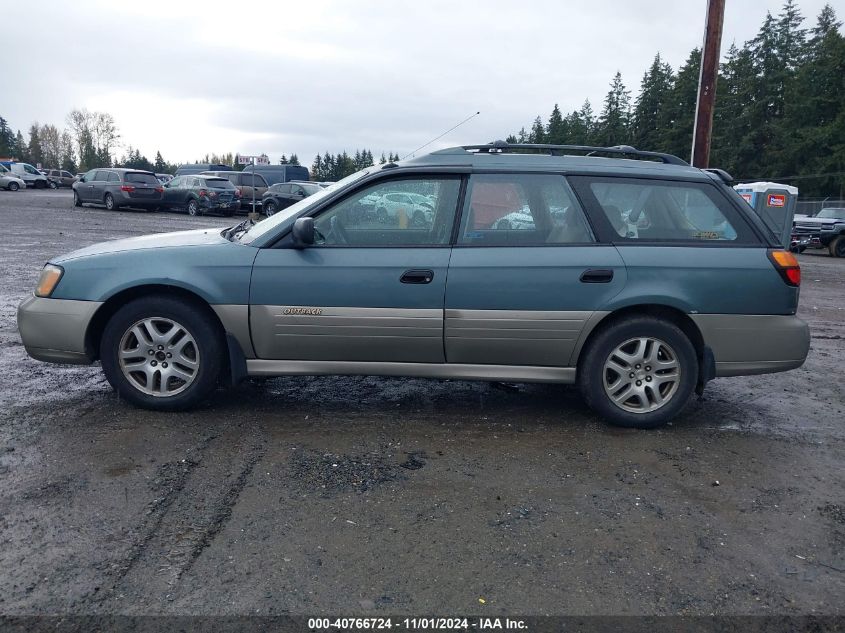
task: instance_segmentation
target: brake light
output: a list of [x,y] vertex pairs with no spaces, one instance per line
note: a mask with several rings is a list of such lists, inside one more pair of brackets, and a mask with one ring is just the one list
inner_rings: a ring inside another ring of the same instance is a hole
[[158,193],[163,193],[163,187],[156,187],[155,190]]
[[769,250],[768,255],[774,266],[788,285],[795,287],[800,286],[801,279],[800,266],[798,261],[794,254],[785,250]]
[[128,192],[134,192],[136,188],[132,185],[122,185],[121,187],[121,191]]
[[200,189],[198,193],[199,196],[207,196],[207,192],[208,193],[205,189]]

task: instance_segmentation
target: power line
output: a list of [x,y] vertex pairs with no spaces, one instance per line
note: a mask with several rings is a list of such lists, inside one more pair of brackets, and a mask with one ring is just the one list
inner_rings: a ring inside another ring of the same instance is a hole
[[403,160],[409,156],[413,155],[420,150],[426,147],[432,143],[438,140],[452,131],[456,129],[476,116],[480,114],[480,111],[477,111],[453,127],[448,130],[415,150],[404,156],[401,160]]

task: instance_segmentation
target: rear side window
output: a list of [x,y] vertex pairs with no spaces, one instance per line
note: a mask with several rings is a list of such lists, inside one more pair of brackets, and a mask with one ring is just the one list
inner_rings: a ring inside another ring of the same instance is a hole
[[143,173],[126,173],[124,178],[126,182],[137,184],[144,184],[156,186],[160,186],[160,183],[154,175]]
[[107,178],[108,182],[120,182],[120,176],[115,172],[108,172],[108,176]]
[[739,217],[739,213],[708,184],[653,180],[618,178],[589,180],[589,190],[611,228],[610,236],[613,241],[670,242],[732,242],[747,243],[756,241],[748,225]]
[[289,194],[291,191],[291,186],[287,184],[276,184],[269,188],[274,192],[282,194]]
[[574,244],[593,243],[594,238],[581,208],[565,179],[559,175],[515,174],[497,174],[493,175],[474,175],[470,178],[468,191],[463,211],[458,243],[471,246]]
[[267,185],[266,181],[260,174],[248,173],[241,173],[241,184],[245,186],[266,187]]

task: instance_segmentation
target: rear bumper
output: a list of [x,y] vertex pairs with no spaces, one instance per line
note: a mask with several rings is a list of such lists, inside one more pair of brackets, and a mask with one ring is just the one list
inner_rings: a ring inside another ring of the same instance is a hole
[[794,316],[772,315],[690,315],[701,331],[705,344],[711,348],[715,359],[716,377],[771,373],[791,370],[801,366],[809,353],[810,338],[809,329],[805,322]]
[[88,364],[92,362],[92,357],[85,344],[86,333],[91,319],[102,304],[101,302],[81,301],[46,298],[31,296],[23,301],[17,309],[18,327],[25,349],[30,356],[38,360],[57,363],[76,364]]

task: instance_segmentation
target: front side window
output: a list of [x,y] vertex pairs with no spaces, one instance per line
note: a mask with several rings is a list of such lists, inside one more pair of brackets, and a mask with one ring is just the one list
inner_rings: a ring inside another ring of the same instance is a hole
[[565,179],[559,175],[509,174],[472,175],[466,197],[459,236],[459,244],[476,246],[509,245],[579,244],[594,242],[592,233],[581,208]]
[[[315,227],[318,233],[316,245],[335,246],[436,246],[449,244],[456,211],[460,182],[460,177],[439,177],[399,179],[380,182],[355,192],[319,215],[315,220]],[[426,202],[413,202],[407,193],[416,193],[426,197]]]
[[23,166],[25,171],[30,174],[37,175],[44,175],[32,166],[28,164],[24,164]]
[[650,180],[618,179],[607,179],[589,183],[589,188],[615,233],[613,239],[651,241],[734,241],[738,239],[738,230],[748,229],[740,224],[730,221],[727,215],[734,215],[725,201],[720,201],[710,186],[692,183]]
[[108,181],[111,182],[120,182],[120,176],[115,172],[108,172]]

